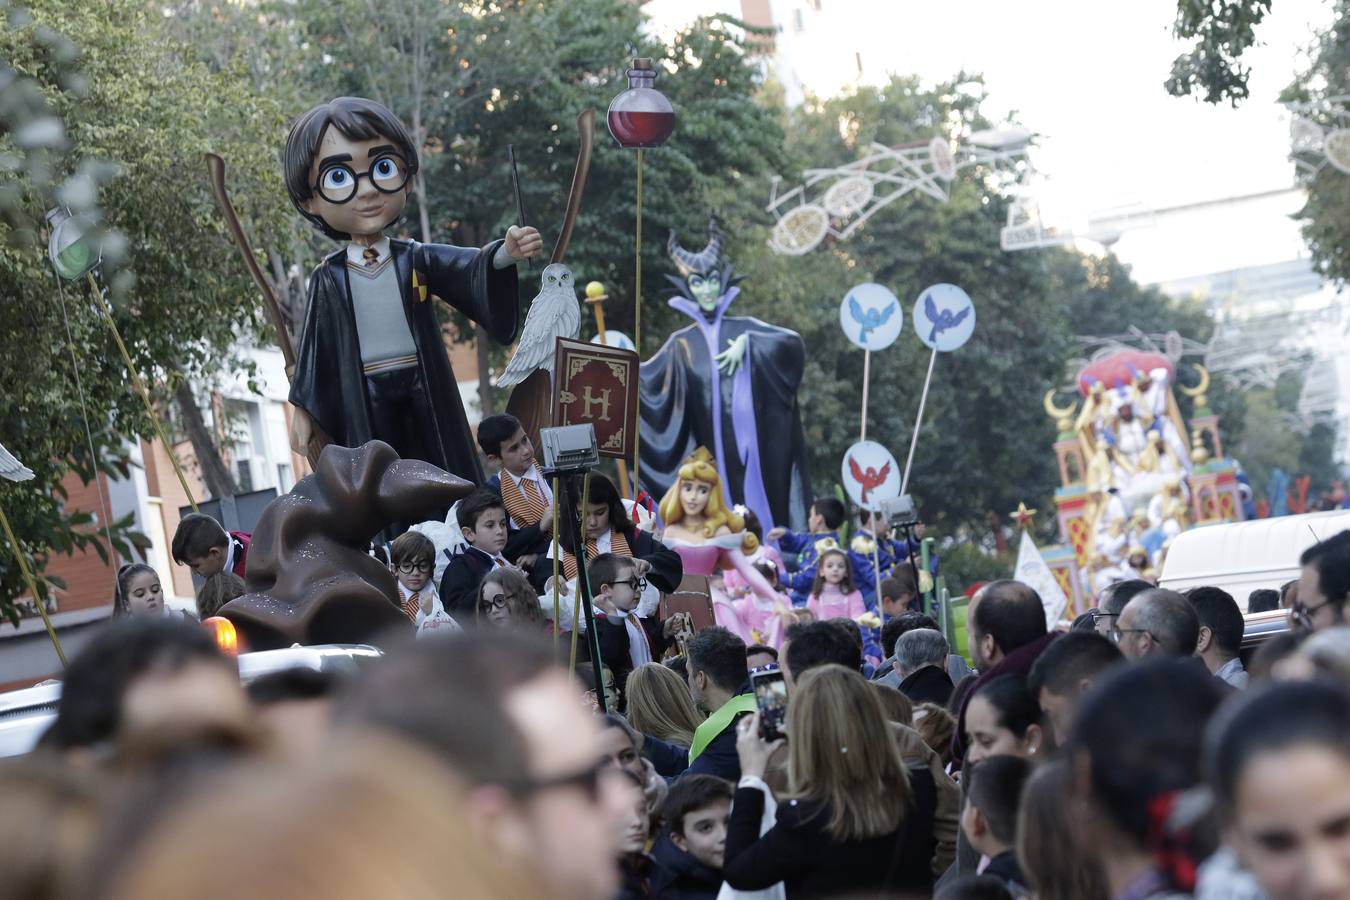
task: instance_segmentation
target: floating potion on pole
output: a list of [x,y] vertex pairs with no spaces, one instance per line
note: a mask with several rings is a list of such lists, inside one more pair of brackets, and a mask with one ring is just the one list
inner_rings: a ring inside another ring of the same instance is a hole
[[[643,165],[645,149],[661,147],[673,132],[675,121],[674,108],[667,98],[655,88],[656,71],[650,58],[636,58],[627,73],[629,87],[617,95],[608,107],[607,122],[612,136],[624,149],[636,149],[635,285],[634,316],[634,343],[641,354],[641,266],[643,199]],[[634,491],[640,491],[640,428],[634,444]]]
[[902,479],[901,494],[907,493],[912,465],[936,358],[939,352],[948,352],[958,349],[968,341],[974,330],[976,316],[971,298],[960,288],[951,284],[939,283],[924,290],[915,304],[913,312],[913,324],[919,339],[932,350]]

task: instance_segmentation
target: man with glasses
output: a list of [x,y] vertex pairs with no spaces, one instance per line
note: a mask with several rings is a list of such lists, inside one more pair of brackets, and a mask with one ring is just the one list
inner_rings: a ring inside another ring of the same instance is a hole
[[621,696],[626,696],[626,681],[632,670],[647,662],[659,662],[673,641],[682,636],[693,637],[688,614],[676,614],[663,621],[655,617],[638,615],[638,605],[647,586],[647,579],[637,574],[637,562],[633,558],[606,553],[595,556],[587,565],[587,573],[595,606],[602,614],[595,618],[596,635],[602,662],[612,673]]
[[600,719],[585,712],[576,684],[553,661],[546,645],[517,634],[477,630],[474,634],[438,635],[391,653],[340,701],[336,718],[343,727],[376,727],[425,747],[444,761],[464,783],[468,820],[484,843],[502,861],[531,874],[547,900],[608,900],[620,885],[616,866],[623,815],[638,801],[638,790],[605,753]]
[[1097,633],[1109,638],[1121,613],[1130,600],[1142,592],[1153,588],[1152,584],[1141,579],[1131,579],[1110,584],[1099,593],[1099,606],[1093,615],[1093,622]]
[[419,168],[417,148],[401,123],[387,108],[367,99],[344,97],[314,107],[295,121],[283,155],[286,187],[293,204],[318,230],[347,246],[326,258],[313,272],[289,398],[294,407],[292,446],[302,456],[322,447],[325,436],[340,446],[359,447],[373,438],[389,443],[403,458],[423,460],[477,484],[484,478],[430,297],[438,297],[476,322],[500,345],[510,344],[519,325],[516,262],[539,254],[543,240],[533,227],[511,227],[505,238],[480,249],[389,239],[384,232],[399,221]]
[[1306,550],[1299,559],[1302,569],[1290,615],[1292,624],[1298,629],[1310,632],[1345,625],[1345,602],[1350,593],[1350,529],[1318,543]]
[[1111,631],[1111,637],[1128,660],[1137,661],[1153,656],[1192,657],[1196,652],[1200,626],[1195,610],[1181,594],[1167,589],[1153,588],[1137,595],[1125,606]]

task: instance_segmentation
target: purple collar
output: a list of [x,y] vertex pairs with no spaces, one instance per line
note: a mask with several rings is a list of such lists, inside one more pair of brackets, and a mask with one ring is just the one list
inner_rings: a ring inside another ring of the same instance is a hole
[[688,297],[678,296],[672,298],[667,302],[670,307],[692,318],[703,330],[717,332],[720,328],[721,321],[730,305],[739,294],[739,286],[733,286],[719,298],[710,319],[696,302]]

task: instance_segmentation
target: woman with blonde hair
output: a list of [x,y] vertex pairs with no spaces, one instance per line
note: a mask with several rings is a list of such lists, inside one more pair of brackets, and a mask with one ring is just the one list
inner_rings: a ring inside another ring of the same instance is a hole
[[[368,898],[504,900],[544,894],[477,840],[466,815],[461,790],[443,764],[419,750],[391,739],[363,736],[304,767],[281,765],[243,767],[217,779],[159,820],[135,851],[118,866],[104,895],[112,900],[152,897],[191,897],[195,900],[231,900],[240,896],[261,900],[290,900],[297,897]],[[231,862],[225,869],[208,863],[213,860]]]
[[659,663],[646,663],[630,672],[626,687],[628,721],[640,733],[687,749],[693,742],[693,733],[704,720],[694,705],[687,685],[674,671]]
[[713,576],[724,570],[735,570],[750,587],[750,595],[734,602],[723,590],[712,587],[712,597],[717,623],[737,634],[748,644],[780,645],[785,618],[792,615],[790,604],[750,562],[747,555],[759,548],[759,541],[745,526],[745,519],[726,506],[715,461],[706,448],[700,447],[680,466],[677,479],[662,499],[658,510],[665,524],[664,543],[682,557],[685,574]]
[[921,771],[909,772],[904,766],[879,699],[860,673],[832,664],[809,670],[795,685],[787,717],[787,794],[779,800],[776,824],[761,837],[759,833],[765,798],[760,787],[770,756],[785,743],[781,739],[766,743],[760,734],[758,712],[739,722],[737,746],[743,778],[736,792],[726,840],[723,875],[727,883],[738,890],[761,890],[782,881],[788,898],[846,895],[928,894],[932,884],[933,826],[936,792],[930,775]]

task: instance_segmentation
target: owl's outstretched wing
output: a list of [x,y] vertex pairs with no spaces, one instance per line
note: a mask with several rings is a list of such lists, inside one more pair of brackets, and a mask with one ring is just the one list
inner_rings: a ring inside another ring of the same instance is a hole
[[35,477],[34,472],[25,466],[0,444],[0,478],[16,482],[30,480]]
[[952,317],[949,327],[954,327],[962,322],[967,316],[973,308],[968,306]]
[[940,318],[940,314],[931,295],[931,294],[925,296],[925,313],[927,317],[933,324],[937,324]]
[[893,303],[885,307],[884,310],[880,311],[878,321],[879,324],[884,324],[891,318],[898,306],[899,305]]
[[575,338],[580,334],[580,308],[574,290],[560,286],[541,291],[532,301],[519,342],[513,355],[506,367],[496,380],[497,386],[514,386],[540,368],[552,369],[556,337]]

